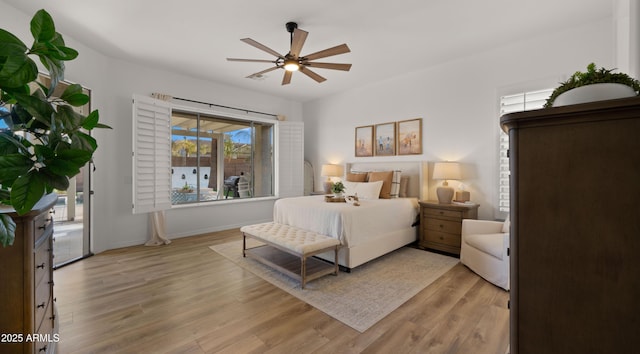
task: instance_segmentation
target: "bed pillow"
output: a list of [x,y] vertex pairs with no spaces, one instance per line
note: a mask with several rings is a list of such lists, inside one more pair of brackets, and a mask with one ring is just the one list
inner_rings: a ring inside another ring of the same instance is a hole
[[390,198],[398,198],[399,196],[400,191],[401,175],[401,171],[397,170],[396,170],[394,171],[393,172],[392,183],[390,193]]
[[393,171],[384,171],[382,172],[369,172],[368,180],[369,182],[382,181],[383,183],[379,198],[384,199],[391,199],[391,188],[393,176]]
[[367,182],[367,173],[347,173],[346,180],[352,182]]
[[369,182],[355,182],[345,181],[343,183],[345,187],[344,195],[357,195],[359,199],[379,199],[380,191],[383,185],[383,181]]
[[408,196],[409,176],[402,176],[400,182],[400,184],[399,197],[404,198],[408,197]]

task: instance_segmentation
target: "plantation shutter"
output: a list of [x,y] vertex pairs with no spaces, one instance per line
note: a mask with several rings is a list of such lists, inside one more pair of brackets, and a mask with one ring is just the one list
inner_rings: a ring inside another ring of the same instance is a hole
[[278,197],[285,197],[302,196],[304,193],[304,124],[300,122],[279,121],[278,124],[278,147],[277,147],[279,166],[278,172],[279,172],[278,180],[279,184]]
[[[554,89],[546,89],[537,91],[525,92],[501,97],[501,102],[500,115],[516,112],[543,108],[547,98],[551,95]],[[509,190],[509,178],[510,174],[508,150],[509,148],[509,137],[504,131],[500,130],[499,143],[499,167],[498,190],[499,195],[498,200],[498,209],[502,212],[509,212],[509,201],[510,197]]]
[[164,210],[171,208],[171,132],[170,128],[171,112],[171,107],[169,103],[143,96],[133,95],[133,152],[132,156],[133,164],[133,213],[144,213]]

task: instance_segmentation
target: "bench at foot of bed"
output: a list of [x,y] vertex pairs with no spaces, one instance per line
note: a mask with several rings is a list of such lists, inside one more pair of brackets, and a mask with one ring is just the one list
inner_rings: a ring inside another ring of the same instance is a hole
[[[282,224],[270,222],[245,226],[240,229],[243,235],[243,257],[248,256],[283,272],[299,280],[303,290],[307,282],[328,274],[337,275],[339,270],[337,262],[333,264],[311,257],[315,255],[329,251],[335,251],[335,259],[338,259],[338,248],[340,244],[339,240],[328,236]],[[266,244],[258,247],[247,248],[247,236]],[[292,255],[298,262],[291,262]],[[283,252],[277,252],[274,248],[278,250]]]

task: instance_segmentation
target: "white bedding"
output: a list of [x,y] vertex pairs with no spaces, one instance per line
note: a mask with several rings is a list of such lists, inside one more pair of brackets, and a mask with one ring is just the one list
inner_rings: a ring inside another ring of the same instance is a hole
[[419,212],[418,198],[400,198],[388,199],[360,200],[360,207],[345,203],[332,203],[324,201],[324,196],[319,196],[310,196],[287,198],[277,200],[274,206],[274,222],[290,225],[339,239],[344,246],[351,247],[363,244],[379,235],[392,233],[401,229],[410,228]]

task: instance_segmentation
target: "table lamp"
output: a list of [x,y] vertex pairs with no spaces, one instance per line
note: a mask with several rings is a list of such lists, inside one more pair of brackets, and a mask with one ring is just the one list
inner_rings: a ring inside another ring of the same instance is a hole
[[434,164],[433,179],[436,180],[444,180],[441,186],[438,187],[436,193],[437,191],[438,202],[441,204],[450,204],[452,201],[454,193],[454,189],[448,185],[447,180],[457,180],[461,179],[461,174],[460,167],[459,163],[455,162],[438,162]]
[[330,177],[341,177],[343,174],[343,170],[341,165],[333,164],[324,164],[321,168],[321,176],[327,177],[327,180],[323,184],[325,194],[330,194],[333,183]]

